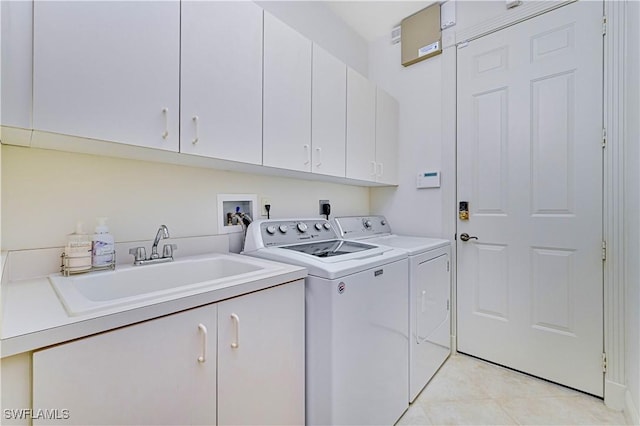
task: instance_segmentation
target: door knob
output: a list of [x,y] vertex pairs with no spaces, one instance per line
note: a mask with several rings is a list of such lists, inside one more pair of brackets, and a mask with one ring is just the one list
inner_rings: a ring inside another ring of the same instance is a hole
[[477,240],[479,239],[475,236],[468,236],[470,235],[466,233],[462,233],[461,235],[460,233],[460,239],[465,242],[471,240],[469,239],[473,239]]

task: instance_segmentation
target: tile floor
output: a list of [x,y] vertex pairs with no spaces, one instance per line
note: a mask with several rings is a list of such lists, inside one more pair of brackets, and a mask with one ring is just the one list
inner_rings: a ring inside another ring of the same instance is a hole
[[458,354],[450,357],[396,425],[625,425],[624,413],[607,408],[600,399],[463,355]]

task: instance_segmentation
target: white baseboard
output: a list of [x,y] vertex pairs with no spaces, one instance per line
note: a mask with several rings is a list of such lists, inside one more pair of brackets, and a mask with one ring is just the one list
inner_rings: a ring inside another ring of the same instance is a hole
[[625,401],[627,390],[626,386],[613,381],[605,380],[604,387],[604,401],[606,406],[612,409],[621,411],[625,409]]
[[624,412],[627,423],[633,425],[640,425],[640,417],[636,406],[634,402],[631,394],[628,389],[625,393],[625,403]]

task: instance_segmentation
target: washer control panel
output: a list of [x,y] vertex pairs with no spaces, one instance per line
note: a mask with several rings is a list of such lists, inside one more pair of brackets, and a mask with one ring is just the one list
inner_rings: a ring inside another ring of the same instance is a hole
[[334,220],[337,230],[342,237],[346,239],[356,239],[364,237],[391,233],[391,229],[385,217],[383,216],[353,216],[349,217],[336,217]]
[[303,220],[274,220],[261,223],[260,233],[265,247],[295,244],[310,241],[332,240],[340,237],[330,222],[324,219],[305,219]]

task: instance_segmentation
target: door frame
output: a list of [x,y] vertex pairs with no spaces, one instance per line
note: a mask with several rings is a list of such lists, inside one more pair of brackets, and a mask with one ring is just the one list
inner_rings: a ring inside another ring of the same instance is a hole
[[[603,1],[604,52],[603,63],[604,74],[603,89],[603,125],[607,132],[602,134],[605,145],[603,155],[603,238],[606,243],[606,260],[604,264],[603,289],[604,317],[603,322],[604,340],[603,344],[607,359],[607,367],[604,376],[604,401],[607,406],[618,410],[625,409],[626,380],[625,369],[625,330],[624,233],[624,194],[622,190],[624,179],[624,119],[625,115],[623,70],[625,63],[626,33],[626,0],[618,2]],[[443,179],[442,190],[442,211],[444,234],[454,240],[457,230],[457,140],[456,136],[457,116],[457,45],[472,40],[558,8],[576,0],[553,2],[527,2],[496,17],[468,28],[450,27],[442,32],[443,49],[441,62],[442,78],[442,168],[450,171],[451,179]],[[451,253],[452,269],[452,351],[457,352],[457,302],[456,298],[457,280],[457,256],[455,248]]]

